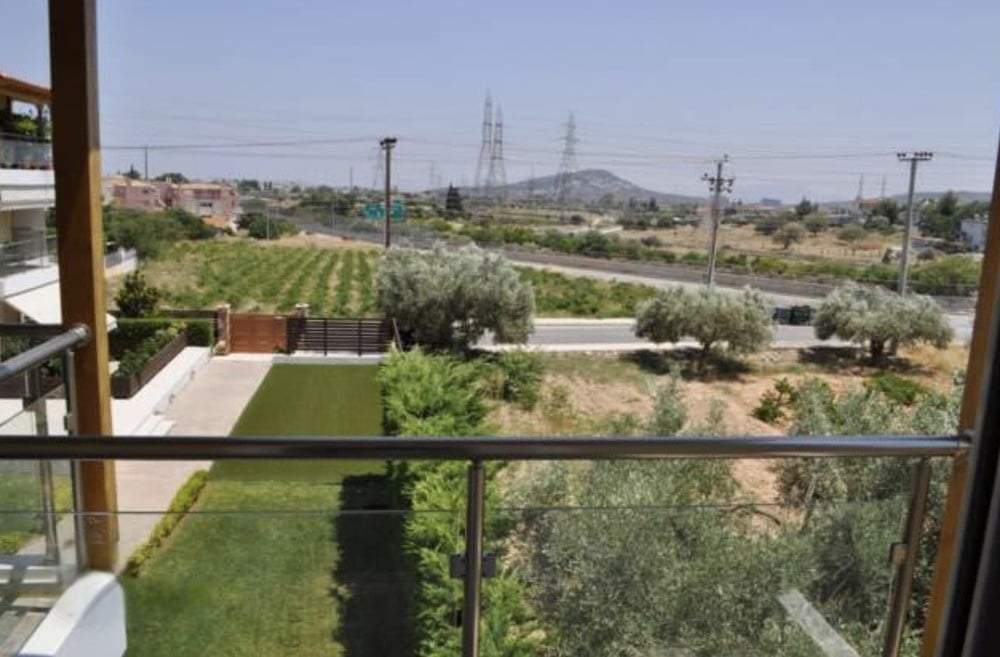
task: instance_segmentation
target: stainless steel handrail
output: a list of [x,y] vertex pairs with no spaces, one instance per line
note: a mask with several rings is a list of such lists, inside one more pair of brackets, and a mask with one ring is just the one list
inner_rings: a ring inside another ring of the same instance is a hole
[[30,441],[24,436],[2,436],[0,440],[0,459],[51,459],[186,460],[253,459],[402,459],[467,460],[567,460],[712,458],[720,459],[818,457],[949,457],[965,452],[970,444],[963,436],[892,436],[666,437],[498,437],[468,438],[412,437],[297,437],[284,436],[238,437],[206,436],[96,436],[54,437],[41,441]]
[[82,324],[68,329],[63,332],[0,363],[0,382],[27,371],[86,342],[90,336],[90,330]]

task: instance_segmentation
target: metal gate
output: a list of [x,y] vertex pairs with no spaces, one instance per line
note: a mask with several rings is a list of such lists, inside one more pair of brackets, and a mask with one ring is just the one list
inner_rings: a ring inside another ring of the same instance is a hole
[[359,355],[382,353],[388,350],[390,345],[398,340],[394,320],[375,318],[323,318],[289,317],[287,321],[287,342],[289,351],[307,351],[323,353],[338,352],[351,352]]

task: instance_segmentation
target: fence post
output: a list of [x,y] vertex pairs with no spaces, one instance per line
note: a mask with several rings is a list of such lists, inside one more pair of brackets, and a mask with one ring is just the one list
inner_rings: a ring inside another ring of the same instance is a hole
[[357,343],[358,357],[362,356],[363,352],[362,345],[362,320],[359,318],[357,321]]
[[231,308],[230,304],[226,303],[216,307],[216,312],[215,321],[217,334],[216,339],[216,352],[221,355],[226,355],[230,354],[232,349],[231,340]]
[[328,354],[329,340],[329,318],[324,318],[324,333],[323,340],[324,352],[324,356]]
[[483,553],[483,529],[485,478],[483,462],[477,459],[470,463],[467,475],[467,499],[465,533],[464,601],[462,619],[462,657],[479,657],[480,606]]
[[889,616],[882,653],[883,657],[898,657],[900,650],[908,613],[911,603],[914,576],[926,510],[931,474],[929,459],[924,458],[915,466],[911,485],[909,505],[903,541],[893,545],[893,557],[896,562],[896,573],[891,594]]

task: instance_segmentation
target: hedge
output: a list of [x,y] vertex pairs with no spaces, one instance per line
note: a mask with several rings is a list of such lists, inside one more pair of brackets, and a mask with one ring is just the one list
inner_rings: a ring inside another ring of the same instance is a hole
[[126,563],[125,572],[129,575],[135,577],[139,575],[143,566],[153,555],[179,524],[187,512],[193,507],[206,483],[208,478],[208,472],[204,470],[198,470],[182,485],[173,498],[166,512],[153,529],[147,541],[134,551]]
[[189,319],[157,318],[117,318],[117,328],[109,334],[110,350],[112,358],[120,360],[124,353],[131,350],[160,330],[172,327],[185,331],[188,346],[212,347],[215,343],[214,321],[210,319],[197,318]]

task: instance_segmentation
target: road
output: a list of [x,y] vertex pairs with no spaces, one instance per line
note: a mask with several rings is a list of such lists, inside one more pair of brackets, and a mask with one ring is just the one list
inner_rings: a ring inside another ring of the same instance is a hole
[[[641,349],[666,349],[695,345],[687,341],[677,344],[656,345],[635,337],[633,333],[634,322],[628,319],[592,320],[567,319],[538,319],[533,334],[529,339],[527,347],[542,351],[627,351]],[[829,346],[844,346],[849,343],[836,340],[820,341],[815,337],[813,327],[776,325],[774,346],[782,348],[803,348],[822,345]],[[971,336],[971,317],[964,315],[949,315],[948,319],[955,332],[955,342],[967,343]],[[497,345],[491,337],[486,337],[479,346],[485,349],[517,349],[517,345]]]

